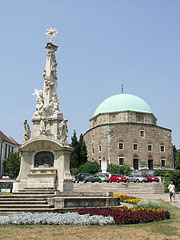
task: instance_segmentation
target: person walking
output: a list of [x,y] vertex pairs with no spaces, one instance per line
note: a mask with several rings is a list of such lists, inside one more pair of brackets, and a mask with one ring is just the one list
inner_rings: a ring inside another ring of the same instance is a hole
[[175,195],[176,191],[175,186],[172,180],[170,184],[168,187],[169,192],[170,196],[170,202],[172,202],[172,196],[174,201],[175,201]]

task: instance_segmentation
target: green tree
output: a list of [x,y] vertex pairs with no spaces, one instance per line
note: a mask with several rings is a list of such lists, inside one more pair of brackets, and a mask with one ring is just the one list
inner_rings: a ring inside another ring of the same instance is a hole
[[177,151],[175,159],[175,168],[176,170],[180,170],[180,151]]
[[71,145],[74,149],[72,153],[71,152],[70,161],[70,166],[71,170],[73,168],[77,168],[81,165],[87,162],[87,150],[86,145],[83,139],[83,135],[81,133],[79,140],[79,142],[76,135],[76,133],[75,129],[73,135],[71,139],[72,141]]
[[5,169],[8,174],[13,176],[14,177],[18,175],[20,168],[20,158],[18,154],[19,153],[11,153],[9,157],[5,160],[4,165],[5,163]]
[[83,136],[81,133],[79,140],[79,165],[81,165],[87,162],[87,150],[86,145],[83,138]]
[[107,170],[107,172],[114,173],[112,174],[119,173],[120,173],[120,166],[111,164],[109,164]]
[[78,160],[79,158],[79,145],[76,134],[76,133],[75,129],[73,135],[71,139],[72,140],[71,144],[71,148],[72,147],[74,148],[70,156],[70,168],[78,168],[79,166]]
[[172,180],[173,181],[176,187],[176,191],[180,191],[180,170],[175,170],[174,172],[173,170],[170,180]]
[[101,171],[101,169],[98,163],[96,162],[88,162],[84,164],[79,167],[79,172],[82,173],[87,173],[94,174],[100,171]]
[[131,172],[131,170],[129,166],[125,165],[121,166],[110,164],[109,163],[107,170],[108,172],[113,173],[118,173],[124,175],[129,175]]
[[174,169],[176,166],[176,156],[178,152],[175,145],[173,145],[173,157]]

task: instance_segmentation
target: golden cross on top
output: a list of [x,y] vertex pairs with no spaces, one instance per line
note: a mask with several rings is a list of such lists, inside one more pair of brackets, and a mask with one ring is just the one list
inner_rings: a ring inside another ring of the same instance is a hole
[[50,41],[52,44],[53,42],[52,38],[56,36],[55,35],[59,32],[56,31],[56,28],[50,28],[49,30],[48,28],[45,34],[48,35],[46,36],[51,38]]

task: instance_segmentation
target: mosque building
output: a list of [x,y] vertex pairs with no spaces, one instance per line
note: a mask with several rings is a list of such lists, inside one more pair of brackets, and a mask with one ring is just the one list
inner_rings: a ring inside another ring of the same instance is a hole
[[130,94],[123,94],[114,95],[104,100],[96,109],[93,116],[90,120],[90,128],[84,135],[84,140],[86,144],[88,153],[88,161],[96,161],[101,165],[102,171],[106,172],[108,164],[121,165],[129,165],[133,170],[150,169],[148,170],[159,169],[173,169],[173,147],[171,141],[171,130],[157,125],[157,119],[154,115],[149,105],[141,98]]

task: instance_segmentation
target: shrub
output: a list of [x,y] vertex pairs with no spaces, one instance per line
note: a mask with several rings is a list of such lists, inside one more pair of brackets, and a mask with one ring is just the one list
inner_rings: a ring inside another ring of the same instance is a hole
[[138,198],[132,199],[134,198],[130,199],[127,199],[122,202],[124,202],[132,204],[136,204],[141,201],[143,200]]
[[154,171],[154,176],[159,176],[166,177],[170,177],[172,172],[174,171],[169,170],[167,171],[159,169],[158,169]]
[[180,170],[180,151],[177,151],[175,158],[175,168],[176,170]]
[[160,208],[160,204],[156,201],[154,200],[146,201],[142,200],[137,203],[137,208],[151,208],[156,209]]
[[126,195],[119,193],[114,193],[113,196],[115,197],[119,197],[122,202],[124,202],[132,204],[136,204],[141,201],[142,201],[142,199],[132,196]]
[[168,187],[170,183],[170,177],[165,177],[164,179],[163,177],[164,191],[166,193],[168,193],[169,192]]
[[110,216],[105,216],[107,217],[101,216],[95,216],[87,214],[83,215],[79,215],[76,211],[72,213],[69,212],[64,214],[58,213],[30,213],[16,214],[10,215],[1,219],[0,220],[0,225],[10,225],[8,224],[15,225],[37,225],[35,224],[42,225],[102,225],[100,226],[106,225],[110,225],[115,223],[113,218]]
[[78,168],[71,168],[71,170],[70,170],[72,175],[74,175],[74,176],[78,174]]
[[20,166],[20,158],[18,154],[19,153],[11,153],[9,157],[5,160],[4,164],[5,166],[5,170],[7,173],[13,177],[17,176],[19,174]]
[[89,208],[87,209],[85,208],[75,210],[80,214],[89,214],[90,216],[94,215],[111,216],[114,218],[115,224],[130,224],[145,223],[149,222],[162,220],[171,218],[170,217],[170,213],[167,211],[161,210],[161,209],[157,211],[153,210],[149,210],[149,212],[147,209],[141,210],[143,209],[137,210],[133,209],[135,210],[127,209],[129,210],[124,209],[104,208]]
[[176,187],[176,191],[180,191],[180,170],[175,170],[177,171],[173,171],[171,175],[171,180],[173,180],[174,184]]
[[118,173],[124,175],[129,175],[131,172],[132,171],[130,167],[126,165],[121,166],[110,164],[109,163],[107,170],[109,172],[113,174]]
[[101,169],[98,163],[96,162],[88,162],[84,164],[79,167],[79,172],[82,173],[87,173],[94,174],[101,171]]

